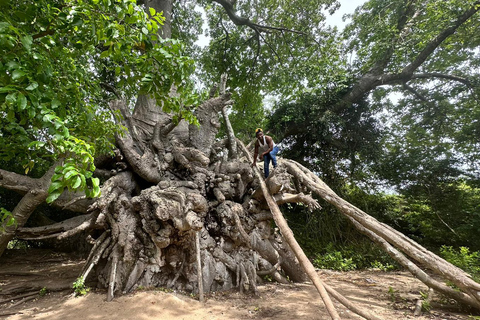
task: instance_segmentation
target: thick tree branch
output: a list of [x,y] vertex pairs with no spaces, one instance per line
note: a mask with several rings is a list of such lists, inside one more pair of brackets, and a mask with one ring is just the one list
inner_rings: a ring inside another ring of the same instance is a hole
[[[22,195],[24,195],[31,190],[42,188],[43,178],[37,179],[1,169],[0,170],[0,187],[16,192]],[[76,212],[85,213],[94,200],[90,199],[86,199],[84,193],[73,193],[66,191],[51,204],[56,207]]]
[[[0,235],[0,256],[2,255],[7,246],[9,241],[14,237],[17,227],[22,227],[36,208],[45,201],[48,196],[48,187],[50,184],[50,180],[54,173],[55,168],[59,163],[60,159],[58,162],[54,163],[46,173],[40,179],[36,179],[36,183],[28,190],[12,212],[14,218],[16,223],[10,226],[4,226],[4,231]],[[2,177],[0,180],[7,180],[9,185],[12,182],[7,179],[13,178],[11,176],[20,177],[13,175],[8,175],[6,171],[2,170]]]
[[30,190],[35,189],[40,187],[42,182],[40,179],[36,179],[23,175],[1,169],[0,170],[0,187],[17,192],[21,194],[25,194]]
[[252,29],[256,32],[266,32],[270,30],[275,31],[280,31],[278,32],[284,31],[304,35],[306,35],[306,33],[296,30],[289,29],[287,28],[266,26],[257,24],[253,22],[248,18],[242,17],[237,14],[234,5],[234,1],[224,0],[212,0],[223,6],[225,10],[230,19],[235,25],[240,26],[246,26]]
[[428,43],[426,47],[422,50],[414,61],[403,69],[402,73],[407,74],[413,74],[414,71],[417,70],[436,49],[441,43],[451,35],[455,33],[458,28],[480,10],[480,1],[477,1],[466,11],[449,27],[443,31],[436,37],[432,41]]
[[[400,74],[383,74],[383,66],[386,66],[385,59],[379,61],[363,76],[359,79],[352,89],[335,107],[335,109],[341,109],[357,101],[376,87],[387,84],[392,84],[400,81],[405,82],[413,78],[414,73],[428,58],[438,47],[441,43],[451,35],[464,23],[480,10],[480,1],[476,1],[470,8],[457,18],[453,24],[441,32],[431,41],[425,47],[411,63],[404,68]],[[448,78],[440,73],[426,73],[416,75],[417,78],[426,77]],[[462,82],[468,85],[466,80],[459,77],[450,76],[449,79]],[[388,54],[384,55],[389,59]]]
[[93,214],[83,215],[71,218],[55,224],[45,226],[28,228],[19,228],[16,234],[17,238],[28,240],[35,240],[51,238],[56,237],[60,239],[74,234],[73,232],[77,230],[80,231],[84,230],[89,227],[93,226],[98,213],[91,213]]
[[451,75],[436,72],[433,72],[429,73],[424,73],[412,74],[409,79],[423,79],[436,78],[450,80],[456,81],[462,83],[471,88],[473,88],[474,87],[469,79],[457,76]]

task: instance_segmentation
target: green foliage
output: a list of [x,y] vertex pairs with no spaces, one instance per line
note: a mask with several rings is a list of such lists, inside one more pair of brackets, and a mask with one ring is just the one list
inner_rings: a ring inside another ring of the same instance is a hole
[[45,296],[48,292],[48,291],[46,287],[42,287],[44,288],[40,289],[39,294],[41,296]]
[[423,300],[422,303],[422,311],[429,312],[431,309],[431,304],[427,301],[428,295],[428,293],[425,293],[421,291],[419,292]]
[[343,252],[337,251],[329,252],[322,255],[317,255],[313,261],[313,265],[318,268],[327,269],[342,271],[348,271],[356,269],[358,267],[353,262],[352,258],[345,258],[342,253]]
[[[375,216],[384,222],[395,226],[395,228],[424,245],[433,249],[445,245],[458,247],[463,246],[468,246],[474,250],[478,250],[480,246],[477,235],[480,218],[478,210],[480,199],[480,190],[472,185],[460,180],[456,182],[440,182],[421,185],[413,185],[409,187],[403,196],[392,196],[388,197],[392,202],[389,210],[383,211],[376,209]],[[354,202],[361,207],[361,202]]]
[[371,268],[380,270],[385,272],[390,271],[392,271],[398,269],[398,266],[395,265],[387,262],[388,263],[383,263],[379,261],[375,260],[376,261],[371,262]]
[[461,247],[456,250],[450,246],[442,246],[440,249],[440,253],[442,257],[451,263],[464,270],[470,274],[475,281],[480,282],[480,251],[470,252],[469,248],[465,247]]
[[28,242],[24,240],[14,239],[10,241],[9,242],[7,245],[7,249],[17,249],[26,250],[30,248],[30,246]]
[[0,207],[0,232],[4,232],[2,231],[6,228],[4,227],[9,227],[15,224],[16,224],[15,218],[11,212],[2,207],[1,209]]
[[336,87],[327,90],[303,94],[296,101],[277,105],[272,116],[269,120],[269,126],[284,145],[282,152],[283,156],[293,159],[308,166],[312,170],[319,173],[321,178],[334,189],[352,180],[360,181],[365,180],[368,170],[367,164],[378,159],[380,147],[381,129],[365,100],[343,109],[334,109],[333,107],[348,90],[348,83],[338,83]]
[[75,296],[83,296],[87,294],[89,291],[91,289],[85,286],[83,277],[78,277],[80,278],[77,278],[72,287],[73,287]]
[[[120,96],[128,100],[140,93],[152,95],[165,110],[174,112],[178,118],[184,118],[195,123],[190,109],[184,106],[196,103],[196,95],[192,94],[189,76],[193,70],[193,61],[183,54],[184,46],[180,41],[172,39],[161,39],[157,34],[164,21],[162,14],[150,9],[149,15],[133,0],[37,0],[12,0],[1,4],[0,16],[0,105],[0,161],[10,161],[15,158],[24,168],[23,173],[27,174],[43,160],[50,163],[57,158],[65,158],[64,167],[55,174],[63,174],[53,179],[49,201],[53,201],[65,187],[74,190],[86,190],[89,196],[98,196],[98,181],[90,176],[94,169],[93,158],[94,154],[108,152],[113,148],[114,133],[121,133],[123,129],[115,123],[107,102]],[[168,94],[173,84],[178,88],[178,95],[174,97]]]
[[398,291],[393,288],[394,287],[389,286],[388,293],[389,296],[391,301],[394,302],[396,302],[398,299],[399,298]]

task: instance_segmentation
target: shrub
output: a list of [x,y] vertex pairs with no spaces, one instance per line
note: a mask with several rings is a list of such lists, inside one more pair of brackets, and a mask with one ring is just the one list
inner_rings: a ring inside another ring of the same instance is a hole
[[81,296],[86,295],[89,291],[90,289],[85,286],[83,277],[80,277],[76,279],[77,280],[73,283],[73,287],[75,296]]
[[478,282],[480,281],[480,251],[470,252],[469,248],[465,247],[460,247],[457,252],[453,247],[444,245],[440,249],[440,253],[442,257],[451,263],[460,268],[471,274],[474,280]]
[[345,258],[342,253],[343,252],[337,251],[333,251],[322,255],[318,254],[314,260],[313,263],[315,267],[323,269],[329,269],[341,271],[347,271],[356,269],[357,267],[352,258]]

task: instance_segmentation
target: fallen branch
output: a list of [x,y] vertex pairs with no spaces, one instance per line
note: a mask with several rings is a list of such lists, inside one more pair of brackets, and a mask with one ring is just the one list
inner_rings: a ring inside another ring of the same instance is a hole
[[[260,183],[260,185],[264,193],[265,198],[274,218],[275,222],[281,231],[283,236],[294,252],[303,268],[312,281],[319,292],[321,297],[324,302],[328,312],[332,319],[340,319],[340,318],[329,296],[321,279],[320,279],[313,266],[299,245],[275,201],[269,192],[261,174],[255,166],[254,171]],[[253,162],[252,158],[243,144],[239,139],[237,142],[242,148],[249,162]]]

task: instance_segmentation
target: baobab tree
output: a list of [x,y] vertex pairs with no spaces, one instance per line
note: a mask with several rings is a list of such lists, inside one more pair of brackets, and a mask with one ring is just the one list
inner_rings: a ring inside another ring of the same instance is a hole
[[[473,307],[480,308],[480,286],[465,273],[398,232],[340,198],[311,171],[292,160],[283,159],[273,174],[264,182],[257,169],[252,170],[248,147],[234,137],[225,109],[234,103],[224,81],[201,101],[193,93],[187,80],[192,62],[183,56],[181,44],[171,38],[171,1],[146,1],[141,8],[132,1],[114,1],[101,1],[52,4],[55,10],[48,11],[38,3],[27,10],[26,18],[10,7],[14,15],[1,25],[4,38],[11,48],[5,51],[8,62],[1,65],[7,72],[1,91],[4,117],[1,138],[5,144],[17,133],[24,134],[4,152],[12,159],[17,149],[33,159],[24,165],[26,173],[39,165],[32,156],[39,155],[48,160],[38,179],[0,168],[0,186],[20,193],[24,196],[10,213],[16,223],[4,226],[0,241],[1,254],[12,238],[36,240],[49,238],[64,239],[80,232],[89,232],[92,249],[80,276],[85,279],[95,279],[98,286],[108,288],[108,299],[141,286],[160,286],[199,292],[198,277],[202,274],[204,291],[215,291],[233,288],[256,291],[259,275],[270,275],[279,282],[304,281],[307,274],[318,288],[333,319],[338,317],[329,300],[330,295],[367,319],[376,318],[350,304],[347,299],[318,279],[281,216],[277,205],[289,202],[303,203],[312,210],[321,209],[312,192],[332,204],[360,230],[377,243],[393,258],[430,287]],[[414,73],[434,50],[479,10],[478,3],[473,3],[420,52],[414,62],[405,66],[392,82],[417,78]],[[355,86],[337,104],[336,109],[352,103],[389,79],[385,71],[390,61],[385,54],[385,61],[376,61],[357,81]],[[38,205],[44,202],[83,214],[58,223],[40,227],[24,227],[25,222]],[[296,33],[292,28],[264,26],[237,14],[233,2],[218,1],[234,24],[249,27],[260,40],[263,32]],[[397,36],[401,37],[408,23],[416,18],[413,8],[409,7],[399,18]],[[114,133],[114,141],[105,140],[100,153],[94,154],[95,137]],[[425,273],[424,266],[461,288],[455,290]],[[222,115],[227,125],[227,139],[216,139]],[[75,50],[84,50],[78,58],[86,67],[81,70],[70,55]],[[32,68],[37,59],[46,64],[45,73]],[[27,25],[29,15],[40,15],[34,27]],[[52,62],[63,54],[68,56],[58,67]],[[194,248],[197,237],[201,253],[199,258]],[[281,231],[277,232],[270,226],[273,218]],[[19,53],[27,55],[31,60],[19,61]],[[54,87],[59,78],[67,82]],[[52,61],[47,51],[56,55]]]

